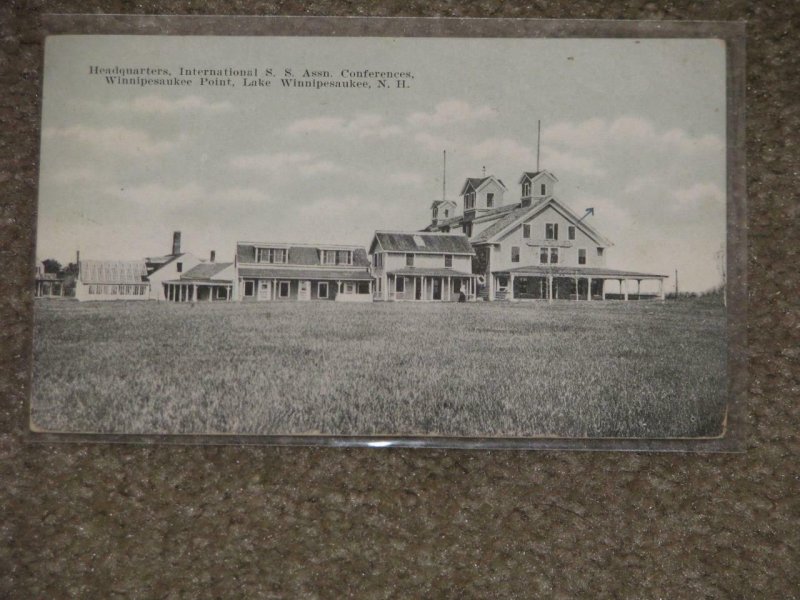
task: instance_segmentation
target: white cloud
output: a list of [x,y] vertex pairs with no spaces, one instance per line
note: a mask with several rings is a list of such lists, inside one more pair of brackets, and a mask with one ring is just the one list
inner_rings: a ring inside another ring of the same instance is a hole
[[190,206],[204,198],[205,193],[203,188],[196,183],[192,183],[177,187],[171,187],[158,183],[147,183],[142,185],[129,187],[121,186],[107,188],[106,192],[128,202],[153,207],[167,207]]
[[314,154],[306,152],[277,152],[233,157],[229,162],[233,167],[244,170],[256,170],[276,174],[284,174],[298,177],[330,173],[340,171],[341,167],[331,161],[319,158]]
[[373,137],[382,139],[402,134],[402,128],[398,126],[387,123],[382,116],[371,114],[361,114],[349,120],[338,117],[316,117],[296,120],[289,125],[286,130],[291,135],[305,135],[316,133],[340,135],[362,139]]
[[702,182],[704,183],[696,183],[686,188],[682,188],[675,190],[672,194],[681,206],[681,208],[690,208],[702,203],[708,203],[720,205],[724,205],[725,201],[725,194],[718,184],[714,183]]
[[157,140],[145,132],[121,126],[114,126],[98,128],[82,125],[76,125],[68,127],[48,127],[43,132],[45,138],[54,140],[59,139],[85,144],[107,153],[135,156],[153,156],[162,155],[171,151],[176,147],[178,141]]
[[419,127],[437,127],[462,123],[467,124],[496,117],[497,110],[487,106],[474,107],[462,100],[449,100],[438,103],[432,113],[416,112],[411,114],[406,118],[409,124]]
[[440,152],[449,148],[453,148],[461,145],[451,139],[441,136],[431,134],[427,132],[419,132],[414,135],[414,140],[426,150]]
[[138,112],[154,114],[169,114],[195,111],[207,113],[218,113],[230,111],[235,107],[230,101],[211,102],[197,95],[190,95],[174,99],[169,99],[162,96],[150,95],[137,97],[131,101],[116,101],[110,105],[114,110],[132,110]]
[[718,136],[708,134],[696,137],[684,130],[677,128],[659,132],[650,120],[635,116],[625,116],[612,120],[594,118],[578,123],[560,122],[544,129],[541,138],[548,144],[553,144],[586,150],[606,148],[611,144],[626,145],[633,147],[642,145],[652,147],[661,146],[688,154],[707,151],[718,152],[724,147],[724,143]]
[[397,171],[389,174],[388,178],[388,182],[392,184],[407,186],[408,185],[413,185],[418,186],[423,184],[424,180],[423,176],[419,173],[407,171]]

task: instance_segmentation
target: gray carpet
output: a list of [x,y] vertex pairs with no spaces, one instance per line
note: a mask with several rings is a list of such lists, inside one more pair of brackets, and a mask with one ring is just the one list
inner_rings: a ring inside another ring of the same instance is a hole
[[[799,130],[798,7],[793,2],[591,2],[586,0],[521,2],[252,2],[73,2],[6,2],[0,10],[1,87],[2,295],[0,486],[0,596],[12,598],[346,597],[743,598],[797,598],[800,585],[798,562],[798,375],[797,180]],[[249,447],[146,447],[119,445],[30,445],[21,440],[32,305],[28,291],[34,244],[40,47],[36,33],[38,15],[44,12],[216,13],[232,5],[241,13],[496,16],[748,20],[748,179],[750,232],[750,394],[745,409],[748,432],[745,454],[723,455],[367,450]]]

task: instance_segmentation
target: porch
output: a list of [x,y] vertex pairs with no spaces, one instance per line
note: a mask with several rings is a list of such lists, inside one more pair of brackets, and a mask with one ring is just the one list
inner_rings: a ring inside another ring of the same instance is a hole
[[187,282],[174,281],[164,283],[164,293],[166,300],[173,302],[229,302],[233,300],[233,286],[232,282],[213,282],[209,281],[201,282],[194,281],[189,283]]
[[666,275],[595,268],[549,268],[524,267],[492,274],[491,300],[581,300],[586,301],[621,300],[664,300],[664,281]]
[[458,301],[463,292],[465,301],[475,300],[477,290],[475,275],[443,269],[409,269],[387,273],[387,299],[391,301],[436,301],[451,302]]

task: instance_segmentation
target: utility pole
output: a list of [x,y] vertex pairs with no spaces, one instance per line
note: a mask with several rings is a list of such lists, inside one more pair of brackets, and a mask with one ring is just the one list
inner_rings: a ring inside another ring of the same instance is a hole
[[443,178],[442,201],[446,201],[446,150],[443,150]]
[[540,166],[540,148],[541,126],[541,121],[537,119],[537,142],[536,165],[536,170],[538,173]]
[[675,273],[675,295],[676,301],[678,298],[679,291],[678,278],[678,271],[676,268]]

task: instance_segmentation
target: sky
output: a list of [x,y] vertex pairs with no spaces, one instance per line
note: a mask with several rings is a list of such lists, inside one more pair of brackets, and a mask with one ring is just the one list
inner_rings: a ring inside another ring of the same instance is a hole
[[[232,260],[237,241],[368,245],[375,229],[416,230],[430,223],[430,202],[442,197],[442,151],[447,150],[446,196],[462,205],[458,194],[465,178],[493,173],[507,184],[506,202],[519,202],[521,172],[536,168],[537,121],[541,121],[540,166],[558,177],[555,195],[579,214],[594,207],[588,221],[614,243],[606,258],[609,267],[668,274],[678,270],[682,290],[703,291],[721,282],[718,255],[725,243],[725,49],[719,40],[488,39],[88,36],[51,36],[46,42],[37,258],[71,262],[79,249],[82,258],[124,260],[169,253],[173,230],[182,231],[183,249],[204,258],[214,249],[218,260]],[[340,81],[342,69],[407,72],[406,87],[379,88],[373,78],[369,89],[283,88],[277,75],[268,87],[242,87],[240,77],[232,77],[235,86],[169,86],[108,85],[103,76],[90,74],[90,66],[166,68],[175,76],[180,68],[272,68],[275,76],[290,68],[298,79],[304,70],[328,71]]]

